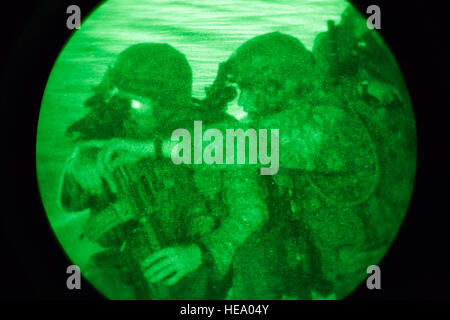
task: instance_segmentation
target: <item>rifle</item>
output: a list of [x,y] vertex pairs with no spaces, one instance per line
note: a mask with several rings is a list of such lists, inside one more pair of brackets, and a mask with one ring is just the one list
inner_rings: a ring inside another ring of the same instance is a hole
[[[207,269],[201,268],[170,288],[160,283],[148,283],[139,264],[150,256],[150,255],[168,245],[167,239],[163,239],[165,235],[155,231],[156,218],[161,209],[158,203],[157,194],[165,188],[162,181],[164,177],[158,176],[157,168],[158,164],[147,159],[132,165],[123,166],[116,169],[114,173],[114,179],[118,189],[116,201],[105,211],[89,220],[90,227],[99,226],[90,232],[92,242],[108,232],[112,232],[116,238],[120,239],[120,251],[123,262],[131,271],[123,274],[128,283],[132,284],[138,299],[153,299],[160,300],[184,298],[186,288],[194,288],[188,293],[196,298],[202,298],[206,291]],[[132,228],[118,227],[127,225],[132,225]]]

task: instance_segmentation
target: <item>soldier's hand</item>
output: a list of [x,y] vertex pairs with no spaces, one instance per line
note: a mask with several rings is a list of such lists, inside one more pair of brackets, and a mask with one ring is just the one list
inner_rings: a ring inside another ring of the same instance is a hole
[[176,284],[181,279],[188,274],[198,269],[202,263],[201,250],[196,244],[191,244],[193,245],[172,247],[166,248],[152,254],[149,258],[145,260],[142,266],[144,271],[144,274],[148,281],[152,283],[162,282],[169,286]]
[[112,192],[115,193],[117,192],[117,186],[115,180],[113,176],[113,172],[119,167],[131,164],[136,162],[141,159],[141,155],[133,150],[131,144],[133,143],[123,139],[115,138],[112,139],[107,141],[99,152],[98,161],[99,168],[103,176],[107,182]]
[[124,165],[133,163],[139,160],[145,156],[140,147],[139,143],[134,141],[123,139],[115,138],[108,141],[101,150],[99,155],[99,159],[104,167],[109,169],[113,169]]
[[126,140],[118,138],[113,138],[108,141],[103,147],[100,152],[99,157],[99,162],[106,168],[111,169],[115,166],[115,162],[120,153],[126,152],[129,148],[127,145]]
[[90,142],[88,143],[82,143],[77,146],[67,164],[67,172],[74,178],[84,191],[92,195],[99,195],[102,191],[103,186],[101,173],[97,166],[96,159],[100,142]]

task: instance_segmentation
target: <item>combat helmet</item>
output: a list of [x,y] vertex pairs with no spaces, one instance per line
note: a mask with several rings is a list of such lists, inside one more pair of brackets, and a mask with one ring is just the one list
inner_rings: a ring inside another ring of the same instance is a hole
[[288,82],[295,86],[296,93],[300,95],[312,89],[312,74],[314,63],[314,59],[312,55],[298,39],[292,36],[278,32],[273,32],[254,37],[240,46],[228,61],[232,76],[239,79],[244,83],[264,83],[269,86],[277,88]]
[[184,104],[190,104],[192,96],[192,70],[184,54],[168,44],[156,43],[142,43],[133,45],[121,52],[115,64],[109,71],[109,75],[111,83],[121,90],[144,97],[149,97],[156,100],[164,107],[173,106],[178,106],[183,107]]

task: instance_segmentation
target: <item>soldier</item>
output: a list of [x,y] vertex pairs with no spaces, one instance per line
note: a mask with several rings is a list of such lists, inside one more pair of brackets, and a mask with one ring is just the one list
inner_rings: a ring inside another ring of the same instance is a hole
[[[202,264],[200,250],[192,241],[209,231],[211,226],[202,197],[196,192],[190,168],[169,166],[169,161],[158,157],[154,159],[138,157],[130,150],[120,153],[120,157],[126,157],[129,163],[106,168],[100,165],[110,145],[122,139],[133,141],[137,144],[147,139],[159,139],[168,135],[176,128],[186,126],[185,121],[196,109],[191,97],[192,75],[191,69],[184,55],[167,44],[144,43],[131,46],[120,54],[115,64],[107,73],[93,96],[86,103],[91,112],[68,129],[68,133],[75,137],[79,144],[66,169],[61,192],[61,203],[68,212],[90,209],[90,216],[83,233],[88,239],[101,245],[104,250],[92,256],[84,274],[109,297],[115,298],[152,299],[200,299],[206,297],[206,274]],[[182,264],[182,268],[166,270],[147,276],[148,265],[143,265],[146,258],[168,247],[174,255],[174,264]],[[186,259],[191,262],[187,268]]]
[[[280,173],[274,177],[275,183],[283,196],[291,202],[290,222],[284,224],[293,236],[292,240],[282,240],[287,244],[293,240],[292,248],[306,246],[311,254],[309,263],[302,266],[302,260],[308,262],[308,250],[292,250],[288,265],[301,267],[302,271],[312,270],[318,278],[311,275],[309,280],[313,282],[311,297],[324,296],[333,292],[338,298],[364,278],[365,268],[381,258],[399,226],[402,215],[406,210],[414,174],[414,138],[412,114],[400,103],[382,103],[370,106],[366,101],[368,95],[358,95],[352,89],[357,83],[344,87],[330,85],[324,90],[314,70],[321,70],[311,55],[298,40],[287,35],[273,33],[257,37],[242,45],[230,59],[232,74],[241,91],[240,103],[249,114],[255,127],[280,128]],[[288,292],[297,297],[307,296],[304,291],[287,287]],[[396,68],[386,68],[387,74],[401,78]],[[370,50],[377,53],[380,47],[373,45]],[[389,119],[386,109],[392,109],[391,113],[394,117]],[[375,65],[377,60],[369,59],[368,64]],[[395,121],[398,127],[388,126]],[[305,246],[298,244],[306,240]],[[341,60],[345,61],[345,51]],[[300,284],[293,279],[291,283]],[[386,90],[380,90],[382,95]]]

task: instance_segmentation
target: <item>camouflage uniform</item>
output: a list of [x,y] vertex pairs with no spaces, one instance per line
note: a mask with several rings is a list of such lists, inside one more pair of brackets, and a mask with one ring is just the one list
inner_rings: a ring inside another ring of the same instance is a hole
[[[211,278],[213,285],[219,287],[224,285],[223,281],[227,276],[233,278],[230,285],[234,288],[232,298],[244,299],[248,292],[242,285],[243,276],[251,266],[247,263],[243,247],[252,246],[252,240],[257,238],[267,221],[268,212],[265,200],[266,193],[259,180],[259,171],[253,167],[241,167],[237,165],[227,167],[221,171],[206,168],[196,169],[195,178],[199,191],[205,196],[208,209],[215,217],[214,229],[200,240],[213,258]],[[263,277],[262,281],[267,280]],[[254,271],[258,273],[259,269]]]

